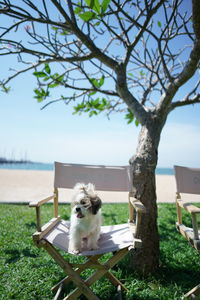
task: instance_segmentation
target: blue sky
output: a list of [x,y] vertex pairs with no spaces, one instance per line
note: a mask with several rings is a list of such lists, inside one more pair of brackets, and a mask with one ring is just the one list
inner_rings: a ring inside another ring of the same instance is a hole
[[[58,161],[80,163],[117,164],[115,165],[127,164],[130,157],[134,154],[136,149],[139,130],[134,124],[128,125],[122,115],[118,114],[111,115],[111,119],[109,121],[105,115],[89,118],[85,115],[80,116],[76,115],[72,115],[72,110],[67,106],[61,103],[51,105],[44,110],[40,110],[40,106],[33,97],[33,91],[34,85],[32,76],[28,74],[18,78],[13,81],[11,92],[7,95],[3,93],[0,94],[0,138],[1,142],[0,151],[0,156],[13,157],[17,159],[23,158],[26,155],[28,159],[35,161],[48,162]],[[171,167],[175,164],[194,166],[200,166],[200,105],[196,105],[177,109],[170,114],[162,134],[159,149],[159,156],[158,167]]]
[[[85,115],[80,116],[72,114],[71,108],[61,103],[50,105],[46,109],[41,111],[40,106],[34,98],[33,90],[36,86],[32,74],[27,74],[15,79],[11,84],[12,88],[8,96],[0,91],[0,157],[3,156],[10,158],[20,159],[25,157],[34,161],[48,162],[59,161],[77,163],[90,163],[107,164],[114,165],[127,164],[129,159],[135,152],[137,144],[138,135],[140,128],[133,124],[127,125],[126,121],[122,115],[118,114],[111,115],[110,121],[103,114],[97,117],[89,118]],[[200,105],[195,105],[178,108],[170,114],[162,134],[159,149],[159,154],[158,167],[173,167],[174,164],[186,165],[195,167],[200,166]],[[3,57],[0,59],[1,67],[1,79],[4,78],[9,66],[13,65],[13,58],[9,57]],[[182,96],[186,90],[190,90],[190,83],[182,89]]]

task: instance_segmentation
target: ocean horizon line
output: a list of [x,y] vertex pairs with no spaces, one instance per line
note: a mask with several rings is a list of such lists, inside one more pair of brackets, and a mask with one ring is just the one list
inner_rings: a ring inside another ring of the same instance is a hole
[[[53,171],[54,169],[54,163],[47,163],[37,162],[33,162],[27,161],[29,162],[22,162],[18,161],[20,162],[6,163],[0,163],[0,169],[27,170],[36,170]],[[173,168],[167,167],[157,167],[156,170],[156,175],[174,175],[174,171]]]

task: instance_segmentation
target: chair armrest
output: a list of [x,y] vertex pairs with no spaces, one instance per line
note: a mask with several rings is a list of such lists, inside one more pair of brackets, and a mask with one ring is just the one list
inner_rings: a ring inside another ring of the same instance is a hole
[[143,206],[142,202],[132,196],[131,195],[129,199],[130,201],[130,202],[134,208],[135,208],[136,212],[142,213],[146,213],[146,209],[144,205]]
[[41,232],[42,229],[41,220],[40,206],[45,203],[46,203],[52,199],[54,199],[54,216],[57,217],[58,217],[58,209],[57,207],[58,205],[56,193],[54,193],[54,194],[48,197],[38,201],[33,201],[29,203],[29,207],[35,207],[36,211],[36,223],[37,231],[40,232]]
[[55,217],[57,218],[53,218],[47,223],[41,227],[41,231],[38,231],[33,234],[33,240],[39,248],[39,244],[43,237],[59,223],[61,219],[60,217]]
[[188,202],[184,201],[180,199],[177,199],[177,204],[182,208],[183,208],[187,211],[192,214],[195,213],[200,213],[200,208],[199,208],[196,206]]
[[146,209],[144,205],[139,200],[135,198],[130,194],[129,195],[129,220],[130,228],[132,228],[132,232],[134,236],[135,239],[138,239],[139,237],[139,228],[141,223],[142,217],[143,214],[146,213]]
[[46,203],[52,199],[54,199],[55,195],[56,194],[54,194],[50,196],[41,200],[37,201],[32,201],[29,203],[29,207],[39,207],[43,204]]
[[178,210],[178,225],[181,225],[182,223],[182,215],[180,211],[180,208],[182,208],[184,209],[191,214],[194,239],[197,240],[199,239],[199,235],[198,226],[197,218],[196,214],[200,213],[200,208],[188,202],[184,201],[180,199],[176,199],[177,207],[179,207]]

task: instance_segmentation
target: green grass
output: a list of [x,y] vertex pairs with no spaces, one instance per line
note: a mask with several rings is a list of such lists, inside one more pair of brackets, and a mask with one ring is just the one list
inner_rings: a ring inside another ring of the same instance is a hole
[[[54,262],[43,249],[39,249],[35,247],[32,241],[32,234],[35,230],[35,211],[27,206],[21,205],[8,205],[0,204],[1,215],[0,220],[0,299],[30,299],[53,299],[53,295],[51,291],[51,287],[64,277],[64,273]],[[128,268],[128,256],[115,268],[114,272],[124,283],[129,290],[128,294],[124,295],[124,299],[169,300],[178,300],[187,291],[200,282],[200,257],[177,232],[175,228],[175,205],[171,204],[159,204],[159,215],[158,219],[160,235],[160,270],[147,278],[143,278]],[[103,206],[104,224],[113,224],[126,222],[127,218],[127,205],[123,204],[109,204]],[[116,299],[116,291],[108,281],[103,278],[92,287],[101,300]],[[53,210],[53,205],[47,205],[43,207],[43,221],[45,222],[52,216]],[[60,215],[65,219],[69,218],[70,210],[69,205],[60,205]]]

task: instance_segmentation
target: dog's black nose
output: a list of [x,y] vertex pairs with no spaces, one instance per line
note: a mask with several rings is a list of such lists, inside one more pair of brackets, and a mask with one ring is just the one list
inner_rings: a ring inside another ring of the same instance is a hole
[[80,207],[76,207],[76,212],[80,212],[81,210],[81,208]]

